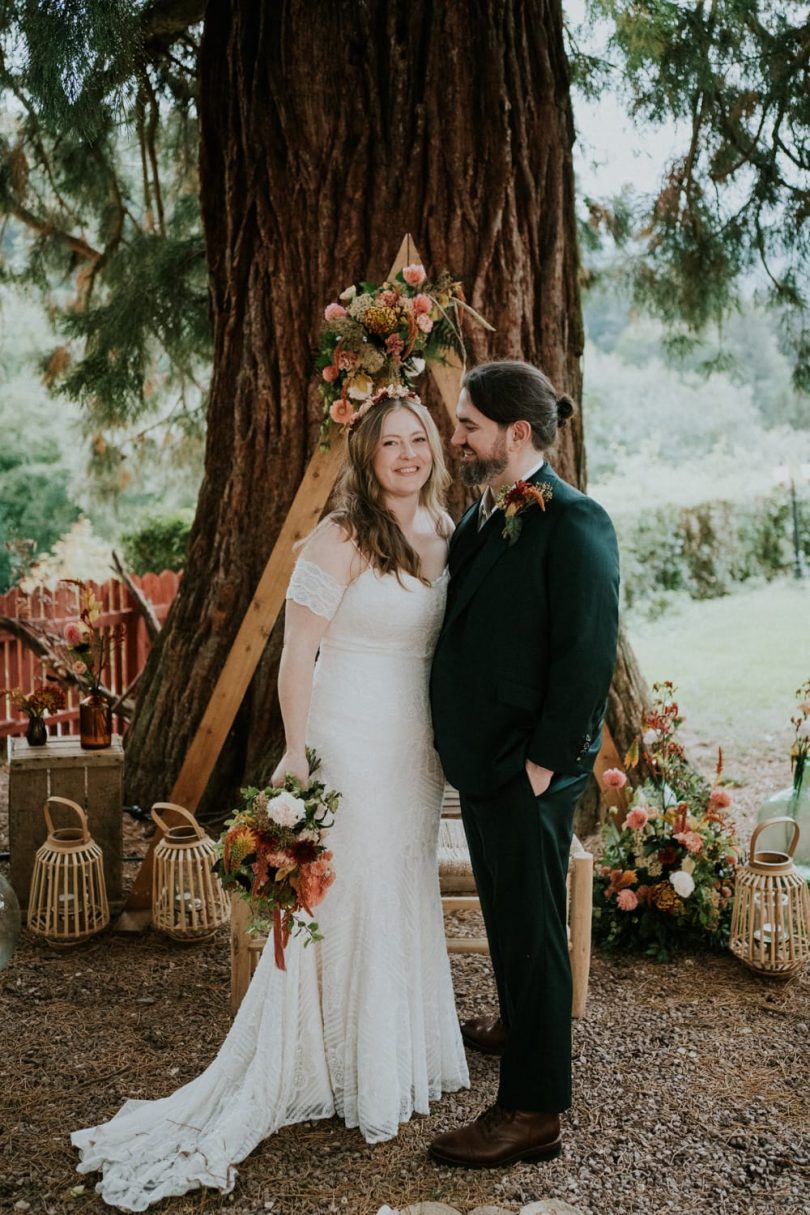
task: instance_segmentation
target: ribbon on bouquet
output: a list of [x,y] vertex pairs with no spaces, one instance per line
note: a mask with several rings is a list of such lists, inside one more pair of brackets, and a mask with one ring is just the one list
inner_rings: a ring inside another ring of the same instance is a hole
[[283,923],[280,908],[276,907],[273,912],[274,955],[277,968],[281,970],[286,970],[285,956],[285,950],[289,940],[290,932],[289,921],[286,916]]

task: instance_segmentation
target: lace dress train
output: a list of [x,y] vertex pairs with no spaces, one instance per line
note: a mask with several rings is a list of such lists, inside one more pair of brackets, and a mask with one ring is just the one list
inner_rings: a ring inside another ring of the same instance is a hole
[[321,756],[323,781],[344,794],[330,838],[337,878],[317,912],[324,941],[305,948],[298,937],[289,941],[286,972],[275,967],[272,941],[264,951],[239,1012],[214,1062],[197,1078],[162,1100],[128,1101],[111,1121],[70,1136],[81,1155],[80,1172],[102,1171],[97,1190],[109,1204],[133,1211],[205,1184],[227,1193],[234,1187],[235,1167],[259,1142],[283,1125],[338,1114],[372,1143],[390,1139],[413,1112],[427,1113],[430,1101],[468,1084],[468,1073],[455,1010],[437,878],[436,850],[443,777],[432,743],[428,696],[428,667],[443,613],[447,576],[428,586],[409,576],[380,575],[369,568],[345,589],[311,561],[300,558],[287,595],[329,619],[316,668],[307,740]]

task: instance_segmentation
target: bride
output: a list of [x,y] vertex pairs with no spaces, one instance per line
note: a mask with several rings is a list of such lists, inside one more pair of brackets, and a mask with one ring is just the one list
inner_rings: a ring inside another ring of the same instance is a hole
[[71,1134],[81,1155],[80,1172],[102,1171],[97,1190],[108,1204],[133,1211],[204,1185],[230,1192],[238,1163],[263,1139],[284,1125],[337,1114],[372,1143],[392,1138],[413,1112],[428,1113],[429,1102],[468,1085],[468,1072],[455,1010],[438,887],[436,847],[444,778],[433,746],[428,699],[428,670],[445,609],[447,543],[452,524],[440,505],[447,480],[438,431],[418,396],[391,386],[376,394],[353,418],[335,509],[312,534],[299,556],[289,587],[279,685],[286,750],[271,780],[279,785],[286,771],[307,778],[305,743],[321,756],[320,779],[344,795],[328,839],[337,878],[317,911],[322,941],[306,948],[293,936],[286,952],[286,972],[275,967],[272,941],[264,951],[238,1014],[216,1058],[200,1077],[166,1097],[152,1101],[128,1100],[112,1121]]

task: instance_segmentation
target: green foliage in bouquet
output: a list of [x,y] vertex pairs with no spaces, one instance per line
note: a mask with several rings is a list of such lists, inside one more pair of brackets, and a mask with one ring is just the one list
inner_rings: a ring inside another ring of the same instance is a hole
[[[644,720],[644,737],[634,743],[625,759],[625,767],[635,767],[642,755],[653,777],[635,791],[623,822],[609,821],[602,829],[603,853],[595,874],[593,923],[596,943],[605,950],[640,949],[657,960],[666,960],[675,948],[723,948],[728,944],[737,850],[733,825],[725,814],[732,797],[719,783],[722,773],[722,751],[719,755],[714,789],[690,768],[676,734],[682,722],[671,681],[653,684],[653,706]],[[618,768],[604,773],[605,784],[620,788],[626,784],[626,775]]]
[[[217,859],[213,867],[226,890],[238,891],[249,903],[252,915],[248,932],[264,934],[272,927],[276,934],[277,964],[291,932],[305,934],[305,944],[322,939],[312,915],[314,907],[321,902],[335,877],[325,839],[334,819],[341,795],[313,777],[320,761],[314,751],[308,750],[309,778],[305,784],[288,773],[281,787],[242,788],[245,806],[235,811],[216,845]],[[307,919],[298,915],[305,910]]]

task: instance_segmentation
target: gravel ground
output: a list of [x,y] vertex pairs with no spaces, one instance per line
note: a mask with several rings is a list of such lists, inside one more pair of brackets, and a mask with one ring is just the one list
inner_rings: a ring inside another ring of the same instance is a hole
[[[229,1199],[207,1191],[168,1201],[155,1210],[178,1215],[225,1210],[244,1215],[375,1214],[383,1202],[399,1208],[422,1201],[444,1202],[464,1213],[489,1204],[513,1213],[534,1200],[557,1199],[588,1215],[651,1214],[794,1215],[806,1211],[810,1162],[810,973],[784,986],[757,979],[728,956],[697,956],[662,965],[628,957],[594,959],[587,1015],[574,1026],[575,1104],[565,1120],[563,1155],[552,1163],[478,1172],[441,1168],[428,1161],[425,1148],[433,1134],[471,1118],[495,1098],[497,1062],[470,1054],[471,1090],[444,1098],[427,1117],[415,1117],[392,1143],[370,1147],[335,1119],[285,1129],[264,1143],[240,1167],[237,1188]],[[78,1177],[67,1132],[111,1116],[128,1096],[162,1096],[194,1076],[212,1060],[228,1027],[228,942],[225,930],[207,944],[183,948],[148,932],[139,937],[102,936],[77,951],[55,952],[25,936],[12,963],[0,977],[0,1210],[49,1215],[107,1210],[93,1191],[93,1178]],[[763,796],[788,782],[784,759],[772,753],[738,755],[729,750],[726,776],[740,783],[734,801],[745,840]],[[451,962],[461,1017],[495,1007],[488,959],[455,955]],[[128,824],[125,854],[144,847],[141,826]],[[4,781],[0,781],[0,850],[6,847]],[[698,760],[710,768],[714,751],[692,739]],[[458,926],[477,934],[481,929],[469,912]]]

